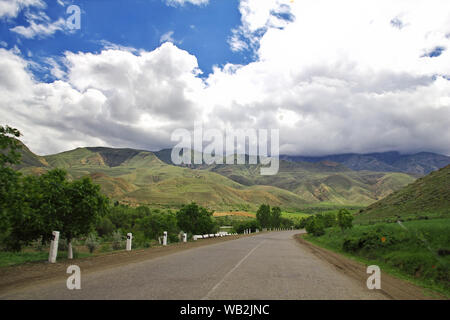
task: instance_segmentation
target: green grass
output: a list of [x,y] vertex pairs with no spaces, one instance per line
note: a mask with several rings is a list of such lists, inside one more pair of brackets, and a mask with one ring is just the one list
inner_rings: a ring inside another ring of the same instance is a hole
[[450,165],[439,170],[435,171],[424,177],[419,179],[396,192],[377,202],[371,205],[356,216],[355,222],[360,223],[383,222],[396,221],[399,215],[403,220],[412,219],[417,219],[418,217],[439,218],[446,218],[450,217],[450,197],[449,193],[450,187]]
[[310,216],[310,214],[299,212],[294,213],[292,212],[287,212],[283,211],[281,216],[292,220],[298,220]]
[[[6,252],[0,251],[0,267],[4,267],[22,264],[32,262],[43,262],[48,261],[48,251],[36,252]],[[58,252],[57,261],[63,261],[67,259],[67,252],[61,251]],[[77,258],[81,258],[86,257],[92,255],[88,253],[76,253],[75,256]]]
[[[313,243],[365,263],[378,265],[384,271],[419,285],[439,292],[450,297],[450,247],[450,219],[435,219],[433,220],[419,220],[402,223],[405,228],[396,223],[382,223],[364,226],[356,225],[350,230],[343,232],[336,227],[327,229],[325,235],[318,237],[307,235],[305,238]],[[448,250],[446,255],[442,254],[443,250]]]

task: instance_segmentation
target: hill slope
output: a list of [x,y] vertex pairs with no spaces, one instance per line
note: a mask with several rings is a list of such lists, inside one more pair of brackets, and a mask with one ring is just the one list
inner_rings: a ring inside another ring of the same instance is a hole
[[53,168],[61,168],[67,170],[70,178],[79,178],[85,176],[89,176],[102,187],[102,191],[114,200],[132,205],[143,204],[158,207],[177,207],[183,204],[193,201],[210,208],[227,210],[234,209],[255,210],[262,202],[294,209],[302,207],[308,204],[303,198],[289,191],[270,186],[245,186],[214,172],[178,167],[166,164],[157,157],[153,152],[131,149],[118,149],[97,147],[95,148],[79,148],[57,154],[40,157],[35,155],[27,148],[23,148],[21,156],[25,159],[35,159],[23,163],[19,169],[25,173],[39,174]]
[[374,203],[361,212],[355,220],[358,222],[384,220],[387,219],[395,219],[399,216],[403,218],[415,218],[428,216],[435,217],[448,217],[450,213],[450,165],[443,168],[417,180],[413,183],[393,193],[380,201]]
[[101,185],[103,192],[111,198],[131,205],[142,204],[159,207],[175,207],[193,201],[216,210],[254,210],[262,203],[281,206],[285,209],[300,209],[311,205],[340,206],[357,206],[368,205],[415,180],[408,174],[359,171],[353,171],[338,163],[326,161],[318,163],[280,161],[279,174],[272,176],[260,176],[260,165],[200,165],[188,167],[170,165],[170,153],[167,149],[156,153],[147,151],[123,148],[119,149],[99,147],[76,149],[57,154],[40,157],[35,155],[27,148],[23,148],[23,158],[27,160],[20,168],[25,173],[39,174],[51,168],[62,168],[67,170],[70,178],[78,178],[88,175],[97,183]]

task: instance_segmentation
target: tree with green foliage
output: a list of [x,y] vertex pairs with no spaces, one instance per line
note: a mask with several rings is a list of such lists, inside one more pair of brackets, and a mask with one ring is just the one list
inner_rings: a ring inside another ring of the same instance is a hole
[[59,169],[54,169],[38,177],[34,176],[26,176],[22,181],[20,187],[21,207],[13,207],[10,215],[11,229],[9,237],[9,248],[13,250],[20,250],[21,247],[42,236],[44,241],[50,241],[52,229],[60,231],[61,237],[67,240],[69,247],[69,258],[73,257],[70,250],[72,238],[89,234],[100,217],[108,210],[108,199],[100,191],[100,186],[92,183],[91,179],[88,177],[70,182],[66,180],[66,171]]
[[109,216],[103,216],[105,217],[101,217],[95,228],[97,233],[100,237],[110,236],[114,232],[115,228],[114,224],[111,221],[108,217]]
[[246,220],[239,220],[234,222],[233,225],[234,232],[239,233],[243,233],[244,231],[245,230],[250,229],[252,233],[253,232],[254,232],[261,227],[260,226],[259,222],[255,219],[250,219]]
[[259,224],[262,228],[267,228],[271,226],[271,215],[270,206],[265,204],[262,204],[259,208],[256,214],[256,218]]
[[194,201],[190,205],[185,205],[177,212],[176,216],[178,221],[178,225],[180,229],[186,232],[193,234],[203,234],[214,233],[217,229],[217,225],[215,221],[212,216],[214,212],[206,210],[207,209],[197,205]]
[[323,220],[320,216],[317,216],[313,215],[307,218],[306,219],[305,228],[308,233],[313,235],[314,236],[320,236],[324,234],[325,234],[325,228]]
[[337,216],[337,222],[342,231],[352,228],[352,222],[354,218],[352,214],[347,210],[345,209],[340,209]]
[[271,226],[275,228],[277,228],[281,227],[281,211],[280,207],[273,207],[271,213]]
[[327,228],[335,226],[337,222],[336,214],[333,212],[330,212],[321,214],[323,216],[323,220],[325,228]]
[[[62,236],[68,241],[69,247],[69,258],[72,258],[71,247],[71,242],[73,238],[89,234],[94,228],[101,216],[105,215],[108,209],[109,202],[108,198],[101,193],[99,185],[93,183],[89,176],[82,179],[63,183],[65,186],[64,194],[67,200],[66,206],[59,209],[53,219],[58,222],[59,226],[55,226],[60,230]],[[63,170],[64,180],[67,173]]]
[[164,212],[155,211],[146,216],[139,221],[139,230],[144,232],[145,237],[149,239],[158,239],[158,237],[162,235],[164,231],[168,231],[169,238],[171,241],[175,241],[176,235],[179,231],[177,220],[177,216],[170,211]]
[[7,233],[10,227],[10,222],[9,218],[10,214],[10,208],[15,207],[22,207],[20,201],[18,201],[17,196],[20,192],[17,189],[20,177],[20,173],[13,170],[10,166],[19,163],[21,155],[18,151],[21,147],[21,146],[16,138],[20,137],[21,133],[16,129],[6,126],[0,126],[0,241],[3,242],[7,237]]
[[8,165],[16,164],[20,163],[21,154],[17,150],[21,150],[21,143],[17,140],[21,135],[20,131],[14,128],[7,126],[0,126],[0,167],[4,167]]

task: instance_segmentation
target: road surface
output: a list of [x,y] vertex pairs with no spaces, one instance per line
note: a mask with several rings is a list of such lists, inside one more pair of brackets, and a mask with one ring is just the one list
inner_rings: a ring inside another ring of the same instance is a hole
[[66,280],[60,280],[25,288],[15,292],[8,292],[0,296],[1,299],[176,299],[180,300],[221,299],[354,299],[387,299],[380,291],[367,289],[365,282],[356,280],[342,273],[332,265],[320,259],[298,243],[293,237],[298,231],[262,233],[257,235],[186,250],[169,255],[105,270],[84,274],[81,269],[81,290],[67,290]]

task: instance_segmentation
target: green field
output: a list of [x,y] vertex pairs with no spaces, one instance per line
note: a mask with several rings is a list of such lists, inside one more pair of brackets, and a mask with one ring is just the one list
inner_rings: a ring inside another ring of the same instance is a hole
[[344,232],[336,227],[326,229],[325,235],[318,237],[306,235],[306,239],[316,244],[366,263],[378,265],[384,271],[427,288],[433,289],[450,297],[450,219],[435,219],[431,220],[420,220],[403,222],[403,227],[397,223],[382,223],[371,225],[356,225],[351,229]]

